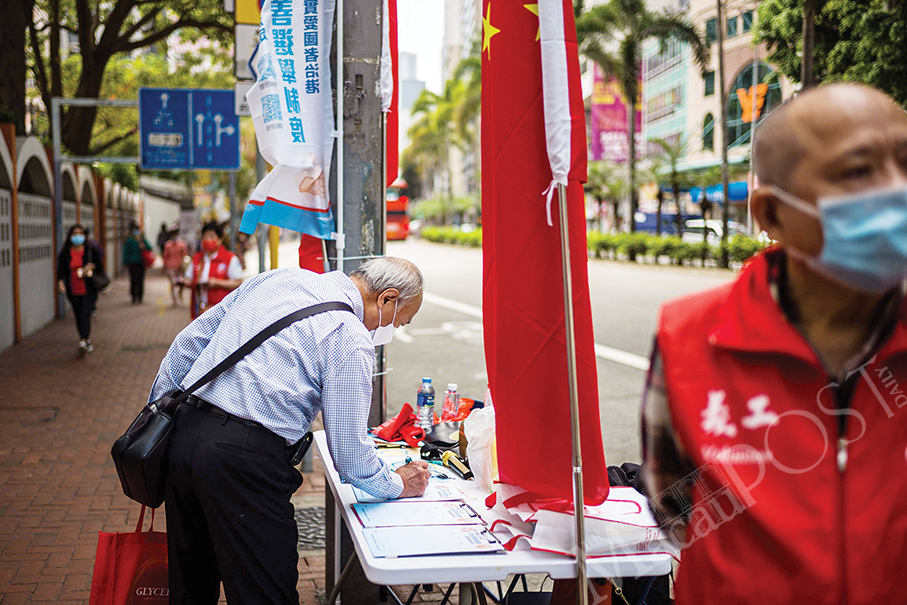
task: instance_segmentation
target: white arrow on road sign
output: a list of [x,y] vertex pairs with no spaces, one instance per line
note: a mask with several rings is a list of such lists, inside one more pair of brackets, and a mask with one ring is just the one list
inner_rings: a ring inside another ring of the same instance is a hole
[[168,104],[169,98],[170,98],[168,94],[167,93],[163,93],[160,97],[162,102],[162,109],[166,109]]
[[221,147],[221,137],[222,133],[226,133],[229,136],[235,133],[234,127],[230,124],[223,128],[221,127],[224,117],[220,114],[216,114],[213,119],[216,125],[215,132],[215,147]]
[[195,119],[198,125],[197,145],[201,146],[203,137],[203,125],[206,118],[203,114],[200,113],[196,115]]

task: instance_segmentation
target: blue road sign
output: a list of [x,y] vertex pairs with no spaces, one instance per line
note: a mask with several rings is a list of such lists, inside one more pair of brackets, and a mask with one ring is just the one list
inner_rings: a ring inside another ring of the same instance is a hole
[[234,90],[210,90],[198,89],[192,91],[192,128],[194,132],[194,159],[193,164],[195,168],[216,169],[238,169],[240,162],[239,139],[239,118],[235,115]]
[[233,90],[140,88],[139,114],[141,146],[140,161],[142,169],[177,170],[205,169],[216,170],[234,170],[239,168],[239,118],[235,115]]
[[190,92],[187,90],[140,88],[139,117],[141,140],[140,166],[144,169],[184,170],[191,168],[192,142],[188,130],[190,107]]

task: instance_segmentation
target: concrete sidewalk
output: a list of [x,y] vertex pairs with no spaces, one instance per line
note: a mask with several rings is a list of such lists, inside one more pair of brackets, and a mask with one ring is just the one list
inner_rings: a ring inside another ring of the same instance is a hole
[[[49,602],[74,605],[88,603],[99,531],[133,532],[141,506],[123,496],[110,454],[110,447],[142,408],[161,360],[176,334],[190,322],[187,303],[171,307],[167,281],[159,267],[146,275],[144,304],[134,305],[130,303],[128,277],[117,278],[99,301],[99,315],[93,318],[91,338],[95,350],[84,358],[77,357],[78,336],[71,312],[0,355],[0,568],[0,605]],[[323,545],[324,479],[318,459],[293,499],[301,531],[299,570],[300,604],[311,605],[324,602],[325,560]],[[431,593],[419,593],[415,602],[441,601],[443,587],[436,585]],[[165,531],[164,515],[158,515],[154,529]],[[412,587],[393,587],[405,599]]]
[[[0,427],[0,604],[44,603],[87,604],[99,532],[133,531],[141,506],[123,496],[110,455],[110,446],[134,418],[145,401],[157,369],[173,338],[189,321],[188,306],[171,307],[166,278],[158,267],[148,272],[144,305],[131,305],[127,277],[119,277],[99,301],[99,315],[93,318],[91,339],[95,350],[81,360],[77,355],[78,338],[71,309],[66,316],[0,354]],[[324,594],[324,551],[301,551],[299,591],[302,604],[318,604],[317,594]],[[324,507],[324,480],[318,463],[294,499],[298,508]],[[164,530],[163,515],[159,515],[154,528]]]

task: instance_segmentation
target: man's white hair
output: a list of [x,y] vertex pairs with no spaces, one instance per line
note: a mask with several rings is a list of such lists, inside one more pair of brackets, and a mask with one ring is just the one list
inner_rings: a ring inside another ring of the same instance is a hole
[[423,277],[419,269],[410,261],[396,257],[383,257],[366,260],[350,274],[361,279],[366,285],[370,292],[381,292],[390,288],[397,289],[400,293],[400,304],[404,305],[422,294],[424,285]]

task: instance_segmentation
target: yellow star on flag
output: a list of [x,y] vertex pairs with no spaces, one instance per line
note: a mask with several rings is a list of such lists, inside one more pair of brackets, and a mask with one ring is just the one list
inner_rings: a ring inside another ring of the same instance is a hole
[[[537,17],[539,16],[538,8],[538,4],[528,4],[524,5],[524,9],[525,8]],[[539,41],[540,40],[540,27],[537,33],[535,41]]]
[[485,17],[483,17],[483,41],[482,52],[488,51],[488,59],[491,60],[490,51],[490,43],[492,37],[501,31],[500,29],[494,27],[490,22],[490,8],[491,4],[489,1]]

